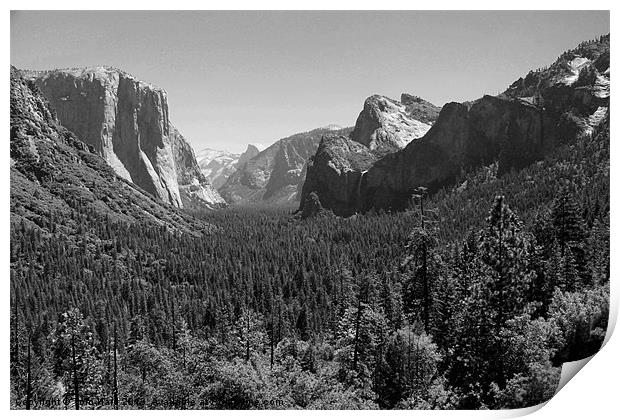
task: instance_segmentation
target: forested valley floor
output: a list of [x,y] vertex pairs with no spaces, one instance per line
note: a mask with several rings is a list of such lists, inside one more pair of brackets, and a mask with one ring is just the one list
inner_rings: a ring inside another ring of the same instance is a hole
[[11,218],[11,405],[15,408],[216,408],[220,409],[283,408],[326,409],[364,408],[403,409],[519,408],[540,403],[554,395],[563,362],[588,357],[599,349],[607,328],[609,297],[609,124],[598,133],[561,148],[541,162],[497,178],[495,164],[463,176],[454,187],[413,201],[410,210],[399,213],[374,212],[345,219],[327,215],[301,221],[288,209],[233,208],[196,216],[217,228],[198,236],[145,224],[127,224],[100,216],[86,201],[76,204],[69,224],[51,209],[35,224]]

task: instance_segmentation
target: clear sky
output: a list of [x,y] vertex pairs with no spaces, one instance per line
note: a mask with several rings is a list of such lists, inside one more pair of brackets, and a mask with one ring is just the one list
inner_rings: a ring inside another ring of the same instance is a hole
[[465,101],[502,91],[512,82],[530,70],[549,64],[564,51],[583,41],[609,32],[609,12],[421,12],[409,11],[387,12],[212,12],[208,11],[174,12],[77,12],[56,11],[52,12],[11,12],[11,63],[19,68],[44,69],[105,64],[122,69],[167,91],[171,119],[197,151],[205,147],[241,152],[247,143],[269,144],[291,134],[331,124],[353,126],[366,97],[376,93],[398,99],[403,91],[420,96],[438,105],[451,101]]

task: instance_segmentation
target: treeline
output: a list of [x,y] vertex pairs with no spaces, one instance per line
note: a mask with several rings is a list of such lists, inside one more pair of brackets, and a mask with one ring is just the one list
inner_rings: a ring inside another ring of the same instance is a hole
[[220,230],[199,238],[152,226],[123,224],[100,216],[88,207],[74,207],[74,233],[56,227],[60,220],[51,213],[36,226],[22,220],[11,223],[11,406],[18,408],[360,408],[475,408],[522,407],[546,400],[555,392],[562,362],[592,355],[599,347],[606,331],[609,284],[609,129],[586,141],[568,145],[549,158],[523,170],[496,178],[493,166],[468,175],[454,189],[418,199],[409,211],[396,214],[372,214],[344,219],[323,216],[302,222],[279,210],[230,209],[202,216]]

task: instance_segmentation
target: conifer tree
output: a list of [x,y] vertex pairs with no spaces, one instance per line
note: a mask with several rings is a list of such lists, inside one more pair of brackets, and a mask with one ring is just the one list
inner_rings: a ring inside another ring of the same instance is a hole
[[90,399],[100,396],[102,383],[101,370],[101,361],[96,350],[91,329],[85,322],[79,309],[74,309],[61,314],[59,322],[52,336],[52,350],[55,364],[54,369],[56,375],[63,379],[67,390],[66,400],[72,402],[76,410],[80,409],[82,402],[88,403]]

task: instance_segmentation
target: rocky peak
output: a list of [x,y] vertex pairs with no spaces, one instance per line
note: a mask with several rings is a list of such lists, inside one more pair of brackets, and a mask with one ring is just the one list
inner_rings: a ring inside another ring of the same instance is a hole
[[191,148],[170,122],[166,92],[151,84],[143,82],[123,71],[110,67],[77,68],[25,73],[28,78],[33,81],[53,105],[62,124],[95,149],[118,174],[165,202],[177,207],[183,207],[185,202],[200,202],[208,207],[219,206],[225,203],[204,177],[200,177],[195,157]]
[[401,103],[381,95],[374,95],[366,99],[363,109],[357,119],[355,127],[351,135],[353,140],[366,146],[372,150],[379,149],[385,149],[393,151],[401,149],[414,140],[421,137],[430,129],[430,125],[414,118],[407,111],[407,107]]
[[261,149],[255,145],[253,144],[248,144],[246,151],[241,154],[236,165],[237,169],[238,168],[242,166],[248,161],[256,156],[260,153]]
[[580,78],[583,85],[583,76],[590,74],[590,85],[595,88],[599,97],[609,97],[610,37],[608,33],[596,39],[583,42],[574,49],[564,52],[553,64],[530,72],[525,76],[515,81],[502,95],[514,98],[521,98],[527,100],[533,100],[541,95],[546,90],[555,86],[572,87],[579,87]]

